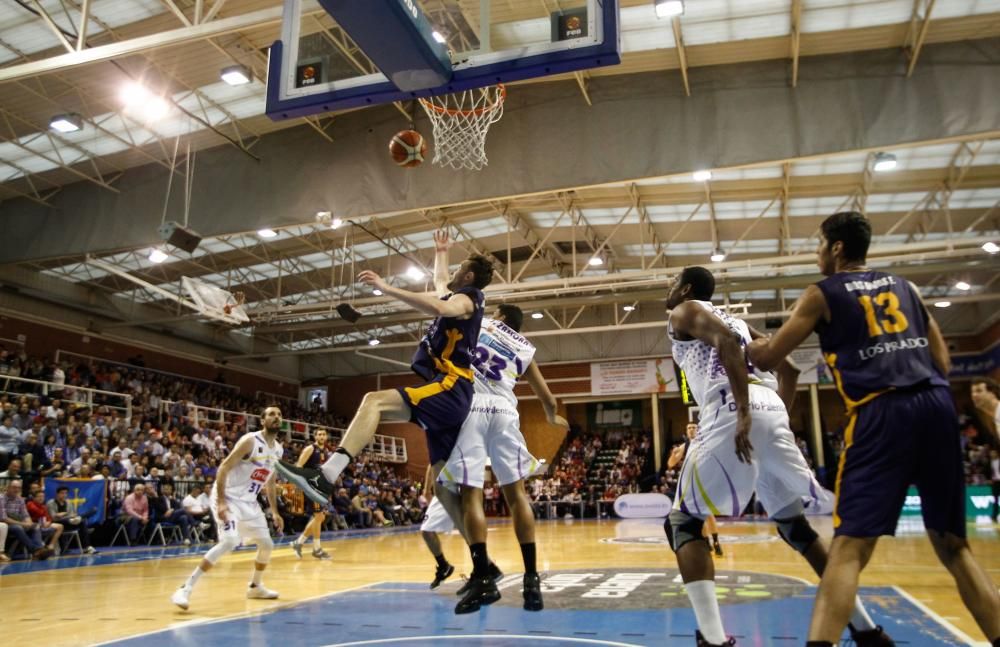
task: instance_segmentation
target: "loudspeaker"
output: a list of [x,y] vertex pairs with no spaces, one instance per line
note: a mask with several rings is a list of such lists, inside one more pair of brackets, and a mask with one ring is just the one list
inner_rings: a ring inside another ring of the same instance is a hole
[[783,322],[782,317],[765,317],[765,329],[776,329],[780,328]]
[[158,231],[161,238],[169,244],[182,250],[188,253],[193,253],[196,249],[202,240],[201,236],[192,230],[184,227],[175,221],[167,221],[161,225]]

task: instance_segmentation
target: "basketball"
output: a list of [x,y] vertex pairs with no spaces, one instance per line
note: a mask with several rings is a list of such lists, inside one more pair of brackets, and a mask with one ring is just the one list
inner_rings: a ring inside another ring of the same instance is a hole
[[389,146],[390,155],[397,165],[405,167],[414,167],[420,165],[424,160],[427,153],[427,143],[421,134],[414,130],[404,130],[395,134],[390,141]]

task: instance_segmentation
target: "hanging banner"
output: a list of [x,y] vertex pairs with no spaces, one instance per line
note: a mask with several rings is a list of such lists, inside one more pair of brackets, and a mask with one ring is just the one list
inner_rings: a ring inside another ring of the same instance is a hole
[[662,393],[678,391],[672,360],[667,358],[644,360],[629,360],[591,364],[591,394],[596,395],[628,395],[646,393]]
[[952,364],[950,376],[955,377],[982,375],[989,375],[1000,366],[1000,344],[996,344],[990,349],[982,353],[976,354],[951,355]]
[[820,348],[800,348],[793,351],[790,355],[791,360],[801,371],[797,384],[833,384],[832,374],[822,355]]

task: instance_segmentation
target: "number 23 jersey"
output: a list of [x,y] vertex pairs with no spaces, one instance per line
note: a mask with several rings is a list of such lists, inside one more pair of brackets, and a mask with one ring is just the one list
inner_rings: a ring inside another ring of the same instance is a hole
[[830,311],[831,322],[820,321],[816,328],[824,358],[832,370],[837,387],[848,406],[857,406],[890,388],[903,388],[921,385],[948,385],[946,378],[940,374],[933,362],[929,346],[929,315],[911,285],[904,279],[889,273],[874,271],[839,272],[816,284],[823,293]]
[[[283,455],[283,449],[281,444],[276,441],[273,447],[268,447],[263,430],[249,434],[255,439],[250,454],[242,458],[229,472],[226,479],[225,494],[227,499],[252,503],[256,503],[258,494],[262,492],[264,486],[274,471],[276,465]],[[217,489],[214,485],[213,491]]]
[[484,316],[482,321],[473,363],[475,374],[474,387],[476,393],[499,395],[507,398],[516,408],[517,400],[514,391],[515,384],[532,362],[536,349],[527,339],[503,323]]

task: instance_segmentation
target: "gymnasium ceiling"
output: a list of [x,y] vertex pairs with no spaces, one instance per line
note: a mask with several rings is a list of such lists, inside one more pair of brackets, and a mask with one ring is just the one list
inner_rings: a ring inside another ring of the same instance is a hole
[[[217,343],[219,355],[318,354],[362,348],[373,337],[398,361],[420,333],[421,318],[360,289],[350,277],[368,266],[415,290],[427,283],[405,274],[412,264],[429,268],[433,255],[432,231],[444,225],[458,241],[450,259],[454,267],[469,251],[489,253],[498,263],[490,300],[515,302],[543,316],[529,326],[539,337],[571,335],[576,344],[549,348],[554,359],[658,353],[662,344],[662,299],[665,279],[687,264],[705,264],[724,274],[722,300],[759,318],[787,311],[806,282],[816,279],[812,256],[819,221],[840,208],[864,209],[875,225],[874,266],[892,266],[919,284],[928,302],[949,301],[952,306],[935,311],[947,334],[975,334],[997,320],[999,259],[980,248],[989,240],[1000,243],[1000,133],[883,150],[897,156],[898,168],[885,174],[873,172],[874,150],[713,171],[710,181],[699,181],[688,174],[382,216],[333,229],[304,213],[301,225],[279,228],[271,239],[252,231],[205,239],[192,256],[175,251],[162,265],[148,261],[149,248],[94,251],[94,255],[151,284],[177,294],[182,275],[246,294],[253,325],[234,329],[231,336],[250,336],[260,344]],[[0,7],[0,201],[16,198],[44,203],[67,183],[86,182],[113,195],[117,178],[128,168],[153,163],[172,170],[182,183],[187,169],[177,164],[176,151],[231,145],[253,155],[255,141],[268,132],[304,124],[331,146],[329,126],[337,115],[275,123],[263,115],[264,83],[231,87],[218,80],[218,69],[238,61],[264,79],[266,46],[278,36],[281,1],[269,0],[90,0],[84,50],[119,43],[130,56],[51,70],[47,59],[76,50],[82,4],[76,0],[15,0]],[[623,0],[623,64],[565,77],[587,103],[590,77],[664,71],[688,92],[688,68],[760,60],[787,60],[789,86],[796,85],[799,57],[877,49],[896,49],[912,73],[924,44],[1000,36],[1000,0],[727,0],[688,1],[686,15],[675,21],[656,19],[650,0]],[[107,301],[99,310],[112,327],[142,326],[163,329],[192,318],[163,296],[72,256],[21,262],[18,271],[70,284]],[[170,106],[165,118],[149,124],[124,111],[118,95],[123,82],[139,77],[164,90]],[[553,0],[493,0],[515,20],[543,19],[558,6]],[[54,114],[78,112],[85,120],[84,130],[63,136],[44,127]],[[330,313],[341,300],[353,302],[366,315],[354,326]],[[609,331],[646,330],[639,346],[617,348]],[[205,38],[194,34],[225,18],[242,26]],[[422,3],[432,15],[451,3],[429,0]],[[708,256],[719,246],[727,255],[725,262],[711,263]],[[174,46],[152,46],[169,31]]]

